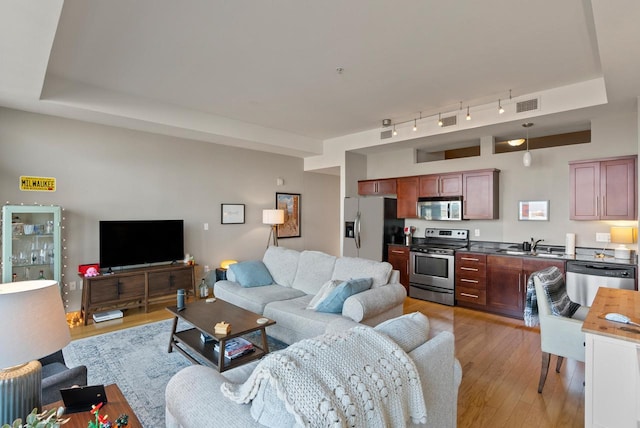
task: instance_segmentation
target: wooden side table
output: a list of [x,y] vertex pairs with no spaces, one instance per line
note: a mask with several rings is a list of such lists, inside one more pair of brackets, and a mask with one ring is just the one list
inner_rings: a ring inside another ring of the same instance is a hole
[[[104,387],[108,402],[100,409],[100,414],[109,416],[109,420],[113,422],[122,414],[128,415],[128,424],[127,428],[141,428],[142,424],[140,422],[119,388],[116,384],[111,384]],[[67,424],[63,425],[66,428],[86,428],[90,420],[94,420],[95,416],[88,411],[65,415],[71,419]],[[64,407],[64,402],[61,400],[45,406],[42,409],[47,410],[60,407]]]

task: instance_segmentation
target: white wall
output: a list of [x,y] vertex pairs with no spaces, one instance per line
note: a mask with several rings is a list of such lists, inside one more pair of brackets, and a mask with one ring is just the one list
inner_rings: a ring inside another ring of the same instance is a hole
[[[500,169],[500,220],[470,221],[446,225],[468,229],[472,232],[472,240],[521,242],[533,237],[554,245],[564,245],[565,233],[570,232],[576,233],[577,245],[584,247],[597,247],[603,245],[595,241],[595,232],[609,232],[609,227],[613,224],[637,226],[637,222],[569,221],[569,161],[638,154],[638,113],[634,110],[592,118],[592,143],[531,151],[533,160],[531,167],[525,168],[522,163],[522,153],[493,154],[491,150],[493,137],[488,135],[481,140],[481,156],[477,157],[415,164],[413,150],[400,148],[395,151],[368,155],[367,178],[394,177],[489,168]],[[550,220],[546,222],[517,221],[517,209],[519,200],[550,200]],[[407,220],[407,224],[418,227],[417,236],[422,236],[425,227],[444,227],[443,222],[430,222],[419,220]],[[480,229],[480,237],[473,237],[474,229]]]
[[[98,235],[98,220],[131,219],[185,219],[185,250],[194,256],[197,263],[214,267],[222,260],[231,258],[241,260],[261,258],[267,243],[269,228],[261,223],[262,209],[275,207],[275,192],[301,193],[302,238],[281,239],[280,245],[297,249],[313,249],[339,255],[340,184],[338,176],[303,172],[303,159],[200,142],[0,108],[0,200],[13,204],[55,204],[64,208],[67,257],[64,282],[80,280],[75,274],[78,264],[97,262],[99,258]],[[17,178],[22,175],[44,176],[57,178],[57,191],[53,193],[35,192],[20,192]],[[221,203],[245,203],[245,225],[220,225]],[[78,310],[80,294],[69,292],[69,310]],[[284,186],[276,186],[276,177],[284,178]],[[209,231],[204,231],[204,223],[209,223]]]

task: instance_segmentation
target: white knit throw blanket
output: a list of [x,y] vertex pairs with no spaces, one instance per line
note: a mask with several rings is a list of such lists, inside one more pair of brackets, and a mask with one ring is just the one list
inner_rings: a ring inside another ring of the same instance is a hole
[[413,360],[393,341],[369,327],[359,326],[343,332],[327,334],[298,342],[283,350],[272,353],[263,358],[251,375],[243,384],[224,383],[221,387],[222,393],[236,403],[247,403],[255,397],[260,387],[269,382],[285,405],[288,412],[294,416],[298,425],[306,427],[394,427],[405,426],[410,417],[413,423],[426,423],[427,415],[419,376]]

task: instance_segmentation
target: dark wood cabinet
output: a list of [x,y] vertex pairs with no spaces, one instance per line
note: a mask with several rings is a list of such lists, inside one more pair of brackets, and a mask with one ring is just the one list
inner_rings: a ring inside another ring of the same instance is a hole
[[412,177],[404,177],[396,179],[397,185],[397,218],[417,218],[417,203],[418,197],[419,177],[416,176]]
[[560,270],[563,275],[565,274],[565,266],[566,264],[564,260],[551,260],[547,258],[523,258],[523,276],[525,287],[528,282],[528,280],[532,273],[542,270],[551,266],[555,266]]
[[637,196],[637,156],[625,156],[625,157],[602,159],[598,160],[570,162],[570,220],[637,220],[637,208],[636,204]]
[[392,265],[393,269],[400,271],[400,282],[405,288],[408,295],[409,289],[410,258],[410,251],[409,247],[397,245],[389,245],[387,249],[387,261]]
[[455,292],[457,304],[460,306],[482,309],[486,309],[486,255],[476,253],[458,252],[455,257]]
[[396,194],[396,179],[394,178],[392,179],[364,180],[358,182],[358,194],[363,196],[370,195],[392,195]]
[[180,270],[173,270],[154,272],[148,272],[149,286],[149,297],[151,298],[161,296],[165,296],[169,294],[174,295],[178,289],[189,289],[193,288],[193,273],[189,270],[182,269]]
[[452,174],[429,175],[421,176],[419,180],[419,197],[444,196],[461,196],[463,192],[462,185],[462,173],[450,173]]
[[157,266],[146,268],[127,269],[113,274],[90,277],[83,277],[83,290],[81,310],[85,326],[93,314],[102,310],[107,310],[127,308],[144,308],[147,312],[149,303],[156,301],[175,299],[178,289],[192,290],[195,296],[194,266],[182,265]]
[[513,317],[519,318],[523,318],[525,287],[522,267],[523,259],[518,257],[487,255],[487,309],[494,312]]
[[557,266],[564,275],[565,269],[565,260],[552,260],[544,258],[487,255],[487,300],[486,309],[492,312],[522,319],[526,297],[527,281],[532,273],[546,268],[550,266]]
[[499,170],[495,169],[489,169],[487,170],[469,171],[462,174],[463,215],[464,219],[499,219]]

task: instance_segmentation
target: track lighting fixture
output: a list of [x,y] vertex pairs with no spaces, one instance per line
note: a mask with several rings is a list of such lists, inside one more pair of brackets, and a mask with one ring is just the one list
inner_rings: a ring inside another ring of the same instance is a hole
[[[393,126],[392,135],[394,136],[398,135],[396,129],[396,125],[402,125],[410,123],[413,119],[413,125],[412,129],[415,133],[418,129],[417,122],[418,120],[422,121],[424,119],[434,118],[435,114],[423,117],[421,111],[418,117],[393,123],[392,119],[383,119],[382,122],[383,127]],[[438,112],[437,117],[437,125],[444,128],[446,120],[448,126],[456,123],[455,120],[451,123],[450,119],[455,119],[455,117],[447,117],[443,121],[442,112]],[[498,114],[502,114],[506,112],[502,104],[502,98],[498,98]],[[518,146],[524,143],[524,139],[517,139],[507,142],[513,146]],[[459,119],[463,113],[464,105],[464,100],[459,101],[459,112],[456,116]],[[470,109],[471,105],[469,103],[466,108],[466,114],[465,119],[470,122],[471,118]],[[482,107],[477,110],[484,110],[487,105],[477,105],[474,107]],[[509,103],[512,99],[512,91],[510,88],[509,93]],[[454,112],[451,111],[445,111],[445,114]],[[431,122],[427,123],[427,128],[428,128]]]
[[532,125],[533,127],[533,123],[524,123],[522,126],[526,128],[526,151],[523,156],[523,165],[526,167],[530,167],[532,162],[532,157],[530,152],[529,151],[529,137],[528,135],[529,129]]

